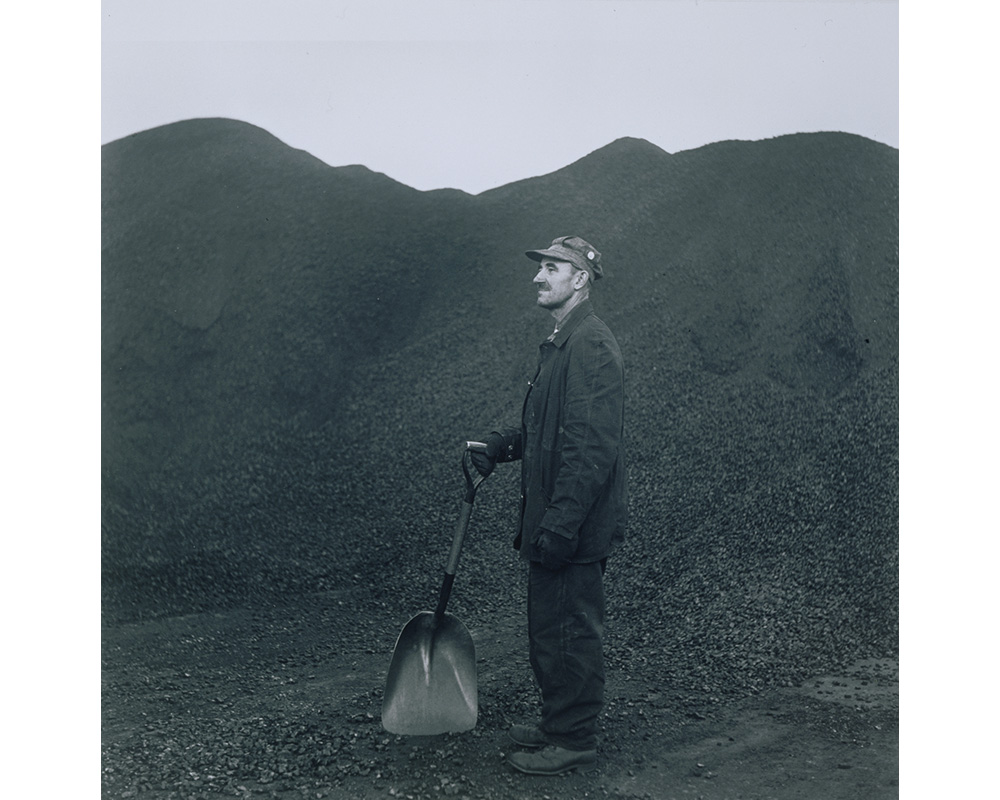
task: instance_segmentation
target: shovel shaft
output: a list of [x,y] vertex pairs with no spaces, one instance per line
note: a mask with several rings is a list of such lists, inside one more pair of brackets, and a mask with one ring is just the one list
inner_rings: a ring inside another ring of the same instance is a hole
[[439,618],[444,615],[454,581],[464,539],[470,520],[472,508],[472,501],[462,500],[458,521],[456,525],[452,544],[445,570],[445,572],[435,616]]
[[466,481],[466,494],[461,504],[458,520],[456,525],[435,615],[435,619],[438,623],[443,616],[451,593],[463,543],[469,524],[476,491],[485,478],[480,474],[474,473],[470,466],[471,452],[483,452],[487,446],[481,442],[467,441],[464,445],[461,462]]
[[446,574],[454,575],[456,572],[465,535],[468,528],[472,510],[472,503],[466,500],[461,503],[459,518],[456,525],[452,544],[445,570]]
[[444,616],[446,608],[451,592],[455,577],[455,575],[446,573],[443,580],[439,596],[438,604],[434,614],[434,627],[436,627]]

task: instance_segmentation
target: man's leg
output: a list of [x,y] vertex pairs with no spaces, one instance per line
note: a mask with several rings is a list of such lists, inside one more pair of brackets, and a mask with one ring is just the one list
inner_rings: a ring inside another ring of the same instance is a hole
[[547,742],[571,750],[592,750],[596,748],[598,719],[603,707],[605,679],[602,641],[605,610],[602,563],[596,562],[589,564],[573,564],[552,572],[534,562],[530,565],[528,594],[529,658],[542,695],[542,719],[540,728]]

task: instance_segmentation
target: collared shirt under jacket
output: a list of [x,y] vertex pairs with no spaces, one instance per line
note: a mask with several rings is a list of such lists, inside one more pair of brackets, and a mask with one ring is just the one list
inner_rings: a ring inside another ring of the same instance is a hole
[[612,332],[595,314],[590,300],[584,300],[569,313],[556,332],[540,345],[538,369],[524,401],[521,429],[510,428],[499,431],[506,445],[498,461],[522,460],[521,512],[520,529],[515,544],[525,559],[538,560],[536,545],[539,529],[547,529],[567,538],[580,538],[573,563],[587,563],[603,559],[624,540],[627,498],[623,433],[624,405],[624,373],[621,352]]

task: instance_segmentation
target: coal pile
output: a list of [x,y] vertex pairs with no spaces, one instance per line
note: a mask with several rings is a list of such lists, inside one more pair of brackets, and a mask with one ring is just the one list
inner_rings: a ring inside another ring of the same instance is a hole
[[[898,621],[898,297],[898,151],[859,137],[835,133],[794,135],[758,142],[724,142],[673,155],[635,138],[620,140],[557,172],[473,196],[457,191],[418,192],[362,167],[332,168],[243,122],[193,119],[112,142],[103,149],[102,367],[103,419],[102,611],[108,624],[215,609],[264,609],[347,591],[393,618],[425,607],[443,562],[461,494],[458,443],[517,420],[523,389],[551,320],[534,306],[525,250],[572,232],[589,238],[606,254],[608,278],[596,287],[595,308],[619,338],[626,364],[630,497],[629,540],[609,568],[609,667],[640,675],[677,699],[754,692],[857,657],[895,653]],[[481,491],[452,604],[471,626],[512,613],[523,591],[511,539],[517,509],[513,470],[500,468]]]

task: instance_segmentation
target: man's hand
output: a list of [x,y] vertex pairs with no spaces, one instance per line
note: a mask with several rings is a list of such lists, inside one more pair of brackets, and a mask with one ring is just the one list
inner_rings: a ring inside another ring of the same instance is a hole
[[540,529],[536,545],[539,552],[542,566],[551,570],[557,570],[569,564],[576,553],[579,541],[577,537],[567,538],[547,529]]
[[478,472],[484,477],[488,477],[495,467],[498,455],[504,446],[504,441],[502,436],[496,432],[492,432],[485,440],[486,448],[485,452],[479,452],[473,451],[471,454],[471,461]]

